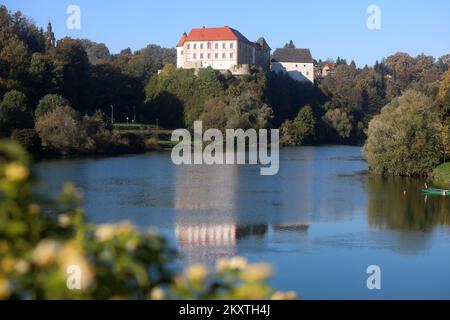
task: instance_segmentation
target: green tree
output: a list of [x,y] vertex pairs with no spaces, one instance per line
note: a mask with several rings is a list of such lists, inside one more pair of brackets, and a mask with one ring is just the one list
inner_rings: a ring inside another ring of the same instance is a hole
[[352,120],[350,116],[345,111],[340,108],[335,108],[337,109],[332,109],[327,112],[324,117],[324,121],[332,128],[336,131],[337,134],[343,139],[348,139],[350,136],[353,128],[352,124]]
[[25,43],[15,36],[6,40],[1,44],[0,49],[0,66],[2,66],[0,69],[0,81],[5,83],[6,89],[17,89],[21,87],[20,82],[24,76],[29,64],[29,56],[28,49]]
[[296,47],[292,40],[289,41],[289,42],[284,45],[284,48],[296,48]]
[[15,90],[11,90],[4,95],[2,100],[0,104],[0,135],[5,136],[9,136],[14,129],[33,128],[33,120],[31,114],[27,112],[27,99],[25,95],[21,92]]
[[228,103],[227,114],[228,112],[227,121],[227,128],[236,129],[241,129],[246,130],[251,128],[256,129],[263,129],[269,127],[270,121],[273,117],[273,110],[266,104],[250,93],[246,93],[238,97],[232,97]]
[[28,69],[28,75],[24,84],[28,90],[28,95],[30,99],[30,105],[36,105],[41,98],[47,94],[51,93],[60,92],[63,81],[63,69],[62,62],[58,60],[54,60],[51,56],[37,52],[32,55],[30,65]]
[[268,128],[273,115],[272,109],[266,104],[247,91],[246,93],[236,97],[230,97],[214,98],[205,102],[204,110],[200,118],[203,121],[206,128],[216,128],[221,130],[230,129],[241,129],[246,130],[251,128],[258,129]]
[[441,101],[446,109],[450,111],[450,71],[449,69],[442,77],[441,84],[440,84],[438,96]]
[[287,121],[282,125],[281,130],[281,144],[286,145],[292,146],[297,145],[308,144],[313,142],[315,138],[316,120],[311,106],[307,105],[300,110],[296,118],[292,121]]
[[34,114],[36,119],[47,114],[49,112],[50,112],[59,107],[70,106],[70,104],[68,100],[63,97],[59,95],[53,94],[47,94],[40,100]]
[[408,90],[400,97],[395,99],[381,110],[381,114],[374,117],[369,125],[367,141],[364,148],[364,152],[367,158],[370,170],[381,174],[410,175],[425,175],[432,171],[440,161],[440,119],[437,107],[431,99],[416,91]]
[[89,40],[88,39],[84,39],[82,40],[81,41],[83,46],[87,54],[90,63],[93,65],[100,63],[104,63],[109,62],[113,59],[108,48],[105,44],[101,43],[97,43]]
[[61,95],[67,98],[75,109],[81,112],[93,111],[91,103],[93,93],[90,89],[90,66],[86,52],[82,43],[80,40],[75,40],[68,37],[58,41],[57,46],[54,51],[54,55],[53,59],[61,61],[63,68],[63,81],[61,89]]

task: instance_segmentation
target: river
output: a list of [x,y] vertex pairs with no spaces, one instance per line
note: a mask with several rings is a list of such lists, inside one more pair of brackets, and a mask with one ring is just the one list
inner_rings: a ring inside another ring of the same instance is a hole
[[[279,290],[296,290],[302,299],[450,299],[450,197],[425,197],[420,193],[424,180],[408,178],[384,178],[366,173],[367,166],[358,147],[326,146],[314,147],[287,148],[280,151],[280,170],[277,176],[260,176],[259,166],[209,166],[203,165],[173,166],[168,152],[158,152],[139,155],[92,159],[45,161],[37,163],[34,168],[41,178],[42,190],[57,191],[65,181],[72,181],[84,192],[85,206],[90,221],[101,223],[129,220],[142,228],[154,227],[167,236],[180,253],[177,263],[182,265],[200,262],[212,265],[218,257],[243,256],[254,262],[262,261],[272,263],[276,272],[270,283]],[[381,268],[381,290],[368,290],[366,281],[369,276],[366,271],[371,264]]]

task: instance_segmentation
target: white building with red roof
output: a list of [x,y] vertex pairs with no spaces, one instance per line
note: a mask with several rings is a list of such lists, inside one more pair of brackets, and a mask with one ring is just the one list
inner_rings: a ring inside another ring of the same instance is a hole
[[267,69],[270,63],[270,51],[271,49],[262,36],[257,42],[251,42],[243,35],[238,31],[228,26],[216,28],[193,28],[189,34],[184,33],[177,46],[177,68],[194,69],[205,68],[210,67],[214,69],[235,71],[239,69],[239,66],[248,65],[259,65]]

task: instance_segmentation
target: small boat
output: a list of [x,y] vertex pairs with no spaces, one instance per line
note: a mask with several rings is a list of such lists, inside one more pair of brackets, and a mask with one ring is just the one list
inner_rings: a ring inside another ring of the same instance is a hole
[[422,192],[428,195],[435,195],[450,196],[450,190],[441,189],[435,188],[425,188],[421,190],[423,191]]

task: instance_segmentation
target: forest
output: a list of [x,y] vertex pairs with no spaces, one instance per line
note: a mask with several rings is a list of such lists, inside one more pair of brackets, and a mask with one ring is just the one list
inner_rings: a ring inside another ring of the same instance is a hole
[[430,99],[438,107],[441,126],[447,124],[450,103],[449,74],[450,54],[437,58],[423,54],[414,57],[406,53],[399,52],[375,62],[373,66],[358,67],[354,61],[348,62],[342,58],[315,61],[319,66],[328,61],[337,65],[335,74],[316,80],[314,84],[297,82],[285,75],[253,68],[250,75],[238,77],[211,69],[189,70],[175,68],[176,50],[151,44],[134,52],[129,48],[113,55],[105,44],[67,37],[52,42],[50,35],[19,12],[10,13],[5,6],[0,6],[0,136],[15,138],[31,151],[46,149],[65,154],[84,153],[123,152],[129,150],[137,138],[118,136],[111,125],[112,119],[117,123],[132,122],[155,125],[166,129],[191,128],[195,120],[202,120],[205,128],[280,128],[281,143],[286,146],[313,144],[346,144],[363,145],[367,138],[370,120],[381,112],[382,108],[411,90]]

